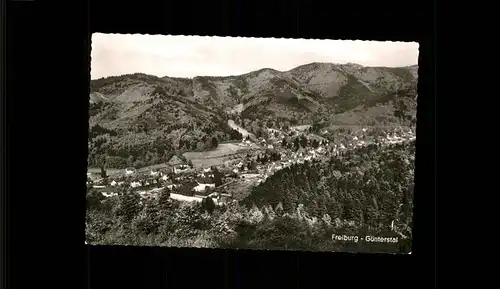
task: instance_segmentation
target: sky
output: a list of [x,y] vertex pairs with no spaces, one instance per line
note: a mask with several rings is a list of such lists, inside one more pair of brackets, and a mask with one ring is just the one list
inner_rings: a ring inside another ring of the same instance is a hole
[[396,42],[294,39],[223,37],[187,36],[127,34],[110,34],[94,33],[92,37],[91,56],[91,79],[134,73],[143,73],[162,77],[167,76],[174,77],[219,76],[239,75],[264,68],[270,68],[282,71],[286,71],[302,65],[314,62],[326,62],[343,64],[348,62],[360,64],[366,66],[380,66],[393,67],[414,65],[418,63],[418,42]]

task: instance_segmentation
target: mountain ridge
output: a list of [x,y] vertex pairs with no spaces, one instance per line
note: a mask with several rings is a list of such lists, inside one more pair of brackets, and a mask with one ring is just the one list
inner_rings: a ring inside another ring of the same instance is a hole
[[[233,77],[244,76],[251,73],[263,70],[272,70],[278,72],[287,72],[296,69],[300,67],[305,66],[316,64],[322,64],[345,65],[354,65],[363,67],[382,68],[411,68],[416,67],[418,70],[418,64],[409,65],[403,66],[396,66],[392,67],[388,66],[365,66],[355,63],[347,63],[343,64],[328,62],[313,62],[305,64],[299,65],[291,69],[287,70],[280,70],[267,67],[241,74],[223,76],[209,75],[198,75],[191,77],[184,77],[164,75],[165,76],[160,76],[150,75],[161,79],[166,78],[180,80],[191,80],[196,77],[203,77],[228,78]],[[108,78],[115,77],[138,74],[148,75],[149,74],[138,72],[133,73],[129,73],[118,75],[113,75],[91,79],[90,82]]]
[[[416,105],[418,74],[418,65],[402,67],[372,67],[355,64],[341,64],[315,62],[298,66],[286,72],[265,68],[234,76],[197,76],[192,78],[160,77],[139,73],[102,78],[90,81],[89,108],[89,128],[102,127],[104,132],[113,131],[113,136],[104,133],[96,139],[89,139],[89,162],[96,166],[98,155],[120,155],[120,159],[126,158],[126,151],[132,139],[140,144],[141,150],[150,152],[133,157],[139,159],[148,158],[147,163],[159,161],[165,156],[165,151],[199,150],[210,149],[213,137],[220,141],[234,141],[242,138],[226,122],[231,119],[254,134],[261,127],[279,128],[291,125],[307,125],[320,122],[326,128],[332,125],[410,125],[416,121]],[[104,140],[112,148],[107,151],[100,145]],[[152,149],[153,143],[158,144],[163,149]],[[138,140],[138,136],[142,136],[144,140]]]

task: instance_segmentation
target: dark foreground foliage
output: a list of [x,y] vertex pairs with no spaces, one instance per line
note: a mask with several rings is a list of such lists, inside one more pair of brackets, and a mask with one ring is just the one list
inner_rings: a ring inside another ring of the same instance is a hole
[[[318,251],[337,251],[394,253],[411,251],[414,154],[415,142],[400,144],[385,148],[374,146],[363,148],[325,162],[315,162],[292,166],[277,173],[253,190],[252,194],[240,204],[234,202],[218,207],[208,200],[201,203],[180,203],[169,198],[170,191],[166,189],[155,198],[141,199],[136,192],[120,192],[116,197],[104,198],[97,192],[90,189],[87,195],[88,208],[86,234],[87,242],[93,244],[157,245],[183,247],[279,249]],[[397,243],[362,241],[366,236],[399,238]],[[332,235],[354,235],[360,238],[357,242],[332,240]]]

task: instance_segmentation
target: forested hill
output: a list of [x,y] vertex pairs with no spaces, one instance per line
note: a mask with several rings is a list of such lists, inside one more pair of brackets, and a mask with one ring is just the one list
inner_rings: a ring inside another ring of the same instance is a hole
[[165,161],[174,152],[211,150],[214,137],[219,142],[240,140],[241,136],[233,132],[226,120],[232,119],[248,131],[258,123],[275,129],[298,125],[309,125],[315,122],[321,122],[325,129],[331,130],[337,125],[387,126],[396,125],[414,125],[416,120],[418,66],[394,68],[382,67],[365,67],[355,64],[312,63],[297,67],[289,71],[278,71],[271,69],[263,69],[238,76],[218,77],[199,76],[192,79],[153,76],[139,73],[92,80],[90,84],[89,107],[89,166],[103,166],[121,168],[129,166],[140,167]]
[[260,207],[271,205],[273,208],[280,207],[286,212],[293,212],[299,204],[303,204],[306,212],[311,216],[321,218],[328,214],[328,218],[353,221],[360,227],[375,228],[382,226],[390,226],[392,222],[404,230],[406,234],[411,234],[414,171],[415,141],[384,147],[379,147],[372,145],[347,152],[345,155],[333,158],[326,162],[314,161],[297,164],[279,171],[270,177],[262,184],[254,188],[251,194],[243,202],[250,207],[254,204]]

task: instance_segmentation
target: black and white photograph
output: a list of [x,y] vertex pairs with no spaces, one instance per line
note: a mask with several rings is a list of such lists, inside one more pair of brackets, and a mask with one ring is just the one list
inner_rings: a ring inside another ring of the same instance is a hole
[[145,246],[370,253],[411,254],[412,242],[419,44],[414,42],[308,39],[262,38],[93,33],[91,39],[88,150],[85,243],[90,245]]

